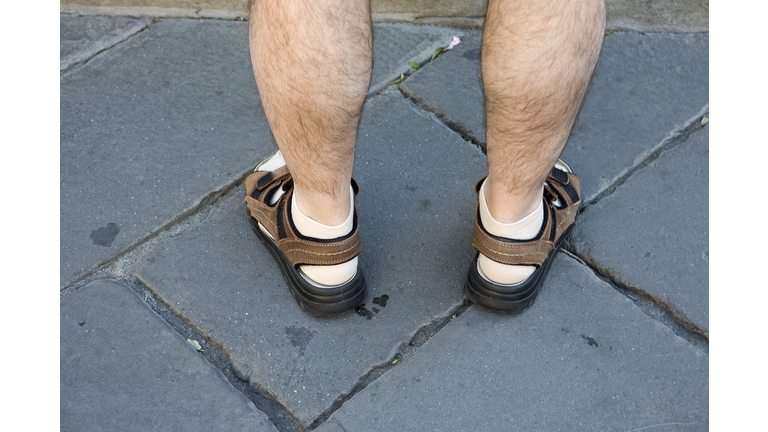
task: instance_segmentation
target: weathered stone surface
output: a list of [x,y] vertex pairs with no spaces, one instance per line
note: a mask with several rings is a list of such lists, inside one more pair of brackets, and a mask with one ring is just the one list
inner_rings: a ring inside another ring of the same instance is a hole
[[62,12],[75,13],[90,15],[114,15],[186,18],[218,18],[231,19],[239,17],[248,18],[250,0],[60,0],[60,8]]
[[[122,13],[134,16],[181,17],[234,18],[238,16],[249,17],[249,0],[60,0],[61,11],[94,14],[103,14]],[[480,17],[485,15],[487,0],[371,0],[371,9],[374,17],[381,17],[387,20],[409,21],[421,17]]]
[[518,316],[493,314],[475,306],[450,323],[418,350],[348,401],[316,430],[320,432],[361,430],[372,431],[411,430],[415,424],[423,431],[572,430],[637,430],[653,426],[655,430],[708,431],[708,356],[635,307],[631,300],[619,294],[595,276],[584,266],[562,254],[555,262],[538,299],[531,309]]
[[[646,155],[671,132],[693,117],[708,103],[709,87],[708,34],[671,35],[667,34],[636,34],[615,32],[606,37],[589,93],[562,157],[582,179],[582,199],[586,202],[593,198]],[[404,82],[405,94],[414,93],[433,107],[464,125],[484,144],[485,138],[483,104],[479,78],[479,52],[476,41],[469,37],[467,43],[458,46],[454,52],[442,56],[415,73]],[[444,86],[453,86],[451,91],[446,91]]]
[[[606,0],[607,28],[647,31],[693,32],[708,31],[708,0],[658,0],[641,2],[629,0]],[[72,12],[93,15],[113,15],[198,18],[224,18],[249,17],[248,0],[60,0],[60,7],[63,12]],[[439,17],[476,18],[485,16],[487,0],[451,0],[447,1],[427,0],[371,0],[371,7],[374,20],[385,22],[413,22],[421,19]]]
[[147,27],[146,22],[138,19],[122,17],[112,18],[100,16],[76,17],[62,16],[60,20],[60,70],[65,70],[78,63],[86,61],[101,51],[107,49]]
[[382,15],[398,15],[404,18],[439,17],[481,17],[485,16],[487,4],[487,0],[371,0],[371,10],[373,14]]
[[464,31],[434,26],[424,26],[405,24],[381,24],[373,25],[374,33],[374,67],[368,92],[369,96],[382,90],[392,82],[399,78],[400,74],[413,70],[407,63],[412,62],[422,64],[430,59],[436,48],[447,46],[452,40],[452,36],[463,36]]
[[233,182],[254,166],[257,156],[274,145],[256,90],[248,49],[247,22],[168,20],[153,25],[138,35],[93,59],[85,66],[62,76],[60,87],[60,167],[61,284],[85,271],[198,204],[204,196]]
[[629,280],[632,285],[661,297],[675,305],[697,325],[705,329],[709,326],[709,129],[706,127],[690,136],[689,140],[666,152],[648,166],[634,173],[614,192],[583,211],[570,242],[575,252],[587,256]]
[[298,308],[267,249],[259,242],[247,221],[243,187],[217,205],[206,220],[183,234],[158,243],[128,269],[159,294],[179,314],[194,323],[204,335],[226,346],[235,368],[255,385],[264,387],[307,426],[373,366],[391,360],[403,342],[407,343],[419,327],[448,312],[463,302],[462,283],[473,254],[471,243],[475,197],[472,184],[487,171],[485,157],[475,148],[465,143],[449,130],[413,112],[398,93],[376,97],[366,105],[358,137],[354,174],[362,190],[357,200],[363,249],[360,260],[369,288],[365,309],[322,320],[307,315]]
[[648,1],[620,0],[606,0],[607,27],[617,29],[664,32],[705,32],[709,30],[709,0],[660,0]]
[[142,302],[130,288],[116,281],[103,280],[94,282],[67,296],[60,303],[60,425],[62,431],[192,431],[215,430],[246,431],[277,431],[266,415],[227,382],[223,375],[202,357],[180,336]]

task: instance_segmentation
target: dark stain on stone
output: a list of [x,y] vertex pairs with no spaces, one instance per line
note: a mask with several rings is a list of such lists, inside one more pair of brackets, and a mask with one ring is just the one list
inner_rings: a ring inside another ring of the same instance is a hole
[[311,340],[314,334],[309,329],[302,327],[291,326],[285,328],[285,332],[291,344],[299,349],[299,355],[304,356],[305,351]]
[[428,199],[424,199],[421,201],[420,208],[421,210],[425,210],[431,206],[432,202]]
[[411,191],[414,192],[417,190],[417,187],[413,185],[407,185],[406,188]]
[[110,247],[112,243],[120,231],[119,227],[115,223],[109,222],[106,227],[102,227],[90,233],[90,237],[95,245]]
[[365,302],[354,309],[357,314],[362,317],[364,317],[369,320],[373,319],[374,314],[366,308],[365,307]]
[[82,321],[78,323],[81,327],[85,325],[87,323],[84,321]]
[[560,329],[562,332],[569,333],[569,330],[566,328],[562,328]]
[[381,310],[375,307],[372,307],[372,311],[375,313],[379,313],[380,311]]
[[590,337],[583,335],[580,337],[586,341],[588,345],[596,347],[598,347],[598,342],[594,339]]
[[646,258],[651,256],[651,254],[652,253],[648,252],[644,255],[645,258],[646,256]]
[[462,57],[475,61],[480,60],[480,56],[481,52],[480,49],[476,48],[476,49],[469,50],[465,52],[462,56]]
[[373,299],[373,303],[381,306],[382,307],[386,307],[389,297],[389,296],[385,294],[379,297],[376,297]]

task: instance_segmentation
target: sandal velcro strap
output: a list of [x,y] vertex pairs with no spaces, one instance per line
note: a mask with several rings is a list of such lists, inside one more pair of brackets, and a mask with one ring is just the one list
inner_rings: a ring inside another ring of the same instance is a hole
[[495,236],[487,232],[482,225],[479,214],[479,208],[476,208],[476,218],[472,245],[481,253],[492,260],[506,265],[529,265],[540,266],[554,247],[554,242],[547,236],[542,238],[543,233],[549,234],[552,230],[552,218],[549,214],[549,207],[545,206],[544,216],[545,220],[542,229],[535,240],[517,240]]
[[[281,182],[291,175],[286,165],[274,171],[258,171],[251,174],[247,177],[245,182],[246,188],[246,195],[251,196],[257,191],[263,193],[270,185]],[[253,198],[259,199],[258,195]]]
[[[334,239],[319,239],[305,236],[298,232],[291,219],[291,203],[293,192],[293,182],[286,166],[272,172],[255,172],[246,179],[246,202],[251,215],[255,219],[268,231],[282,252],[295,268],[304,265],[335,265],[350,261],[361,252],[361,244],[358,229],[358,218],[356,206],[354,210],[352,231],[348,235]],[[280,187],[286,191],[274,205],[268,205],[268,199]],[[352,186],[355,193],[359,192],[359,184],[352,178]]]

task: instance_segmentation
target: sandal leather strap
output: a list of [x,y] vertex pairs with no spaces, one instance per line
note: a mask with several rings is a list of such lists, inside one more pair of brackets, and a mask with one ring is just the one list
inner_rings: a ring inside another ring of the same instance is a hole
[[[291,201],[293,193],[293,182],[286,166],[272,172],[257,172],[249,175],[246,181],[246,203],[249,209],[251,216],[264,226],[276,242],[279,248],[296,268],[302,265],[335,265],[350,261],[361,252],[361,244],[359,235],[357,207],[354,208],[353,225],[352,231],[347,235],[339,238],[327,240],[308,237],[299,233],[292,222],[291,215]],[[266,202],[268,196],[279,187],[287,190],[276,203],[270,206]],[[359,192],[359,186],[353,178],[351,182],[355,196]]]
[[554,249],[554,242],[549,240],[552,229],[552,217],[549,205],[545,205],[544,212],[545,222],[537,238],[532,240],[516,240],[492,235],[485,230],[480,220],[479,202],[476,206],[476,214],[473,241],[473,246],[481,253],[492,260],[503,264],[514,265],[530,265],[541,266],[551,250]]

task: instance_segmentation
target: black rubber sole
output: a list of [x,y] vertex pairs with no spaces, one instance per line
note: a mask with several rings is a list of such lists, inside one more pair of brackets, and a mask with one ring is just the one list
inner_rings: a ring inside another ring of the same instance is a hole
[[575,225],[575,222],[566,230],[540,267],[522,283],[515,285],[499,285],[487,280],[478,273],[477,266],[478,251],[470,266],[464,285],[464,293],[466,298],[475,303],[496,312],[514,314],[524,312],[533,304],[544,282],[555,256],[564,242],[570,235]]
[[254,232],[271,253],[275,259],[288,286],[292,295],[301,309],[310,315],[324,317],[336,315],[354,308],[362,304],[366,296],[366,283],[359,264],[355,276],[348,282],[337,287],[327,288],[319,288],[306,281],[279,248],[274,240],[260,229],[257,220],[251,216],[247,209],[248,217]]

